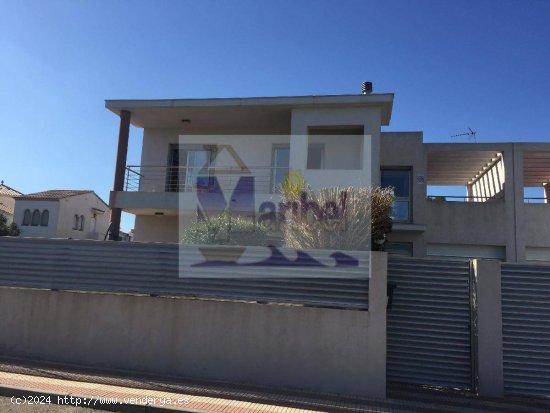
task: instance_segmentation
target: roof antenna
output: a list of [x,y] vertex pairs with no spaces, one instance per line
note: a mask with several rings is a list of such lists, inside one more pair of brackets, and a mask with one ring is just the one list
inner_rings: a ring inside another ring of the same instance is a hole
[[477,137],[476,139],[477,132],[468,127],[468,132],[463,133],[459,134],[451,135],[451,138],[455,137],[468,136],[473,138],[473,142],[476,143],[477,143]]

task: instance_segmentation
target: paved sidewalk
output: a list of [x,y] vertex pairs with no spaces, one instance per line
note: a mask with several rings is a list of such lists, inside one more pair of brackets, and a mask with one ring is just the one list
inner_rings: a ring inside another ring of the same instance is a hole
[[[50,395],[49,403],[58,404],[69,404],[109,411],[149,411],[159,409],[168,411],[242,413],[361,412],[457,412],[463,413],[478,412],[550,412],[550,400],[516,398],[498,399],[478,398],[470,393],[412,386],[391,387],[386,400],[373,400],[355,399],[332,395],[291,391],[277,391],[260,387],[185,380],[173,378],[146,376],[139,377],[128,372],[123,376],[96,370],[83,369],[76,366],[58,365],[50,363],[39,363],[20,360],[0,360],[0,392],[3,396],[19,398],[20,403],[30,393],[43,396]],[[34,405],[32,412],[47,411],[38,409]],[[21,412],[31,412],[22,408]]]

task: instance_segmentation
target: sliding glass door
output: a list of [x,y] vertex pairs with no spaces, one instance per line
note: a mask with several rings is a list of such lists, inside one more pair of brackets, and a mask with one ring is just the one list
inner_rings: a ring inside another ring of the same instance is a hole
[[200,145],[172,145],[170,149],[169,164],[167,172],[166,192],[186,192],[202,190],[204,186],[208,186],[209,169],[211,165],[213,157],[213,153],[212,149],[207,149]]

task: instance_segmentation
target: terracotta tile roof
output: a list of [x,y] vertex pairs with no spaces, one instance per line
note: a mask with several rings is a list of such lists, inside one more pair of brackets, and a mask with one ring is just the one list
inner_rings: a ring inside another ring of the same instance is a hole
[[94,192],[91,190],[49,190],[25,195],[19,195],[14,198],[19,199],[30,199],[53,200],[57,200],[70,197]]
[[0,194],[2,195],[6,195],[12,197],[20,195],[22,195],[21,193],[10,187],[4,184],[3,181],[0,184]]

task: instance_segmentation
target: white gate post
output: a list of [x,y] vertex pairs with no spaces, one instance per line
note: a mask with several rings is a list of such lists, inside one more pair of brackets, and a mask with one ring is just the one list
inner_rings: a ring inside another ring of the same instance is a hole
[[491,260],[473,259],[473,267],[474,296],[473,309],[477,322],[474,323],[474,329],[476,348],[473,349],[476,360],[478,380],[478,390],[480,396],[502,397],[504,392],[503,367],[502,309],[501,300],[501,265],[499,261]]

